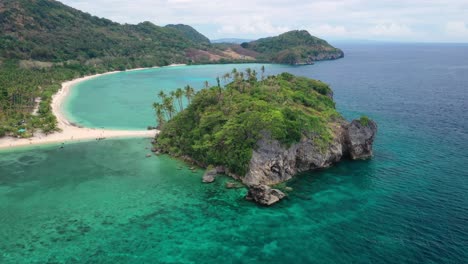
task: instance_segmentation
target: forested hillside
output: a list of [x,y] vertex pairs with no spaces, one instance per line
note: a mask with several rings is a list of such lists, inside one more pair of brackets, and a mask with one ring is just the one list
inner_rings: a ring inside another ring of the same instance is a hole
[[139,66],[162,65],[177,62],[186,62],[185,50],[190,47],[203,49],[210,42],[202,39],[201,35],[189,26],[184,25],[161,27],[148,22],[144,22],[136,25],[122,25],[106,19],[96,17],[64,5],[57,1],[49,0],[8,0],[0,2],[0,57],[8,58],[60,62],[70,60],[76,60],[82,63],[91,64],[121,63],[121,58],[125,58],[125,66],[132,67]]
[[332,47],[324,41],[311,36],[306,31],[290,32],[277,37],[260,40],[243,45],[233,44],[211,44],[207,38],[188,25],[177,24],[161,27],[146,21],[135,25],[117,23],[82,12],[54,0],[0,0],[0,137],[6,134],[28,137],[37,129],[52,133],[56,127],[56,121],[50,110],[51,97],[60,87],[61,82],[81,76],[115,70],[123,70],[141,67],[163,66],[173,63],[218,63],[241,62],[272,62],[296,64],[301,63],[308,63],[314,60],[337,58],[343,52]]
[[310,64],[314,61],[336,59],[343,57],[344,54],[341,50],[334,47],[329,44],[324,40],[310,35],[310,33],[304,30],[295,30],[287,32],[275,37],[265,38],[250,42],[242,43],[241,46],[246,49],[255,51],[261,54],[256,58],[259,60],[269,61],[288,64]]

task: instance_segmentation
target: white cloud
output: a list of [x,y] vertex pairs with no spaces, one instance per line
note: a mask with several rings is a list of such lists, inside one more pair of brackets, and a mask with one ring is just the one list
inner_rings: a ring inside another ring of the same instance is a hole
[[322,25],[308,27],[307,29],[312,35],[321,36],[329,36],[338,37],[347,36],[351,33],[343,26],[334,26],[327,24],[320,24]]
[[379,24],[371,28],[367,31],[372,35],[376,36],[389,37],[403,37],[411,35],[413,33],[412,29],[408,26],[395,23],[388,23],[386,24]]
[[463,21],[450,21],[446,23],[445,29],[447,36],[448,39],[459,42],[468,42],[468,24]]
[[446,23],[446,32],[451,35],[468,35],[468,27],[466,23],[462,21],[451,21]]
[[460,34],[466,34],[466,16],[468,12],[468,0],[345,0],[238,0],[234,1],[216,0],[60,0],[74,7],[99,16],[109,18],[122,23],[137,23],[147,20],[159,25],[174,23],[183,23],[192,25],[210,38],[233,37],[241,37],[252,38],[268,36],[290,29],[308,29],[312,33],[324,38],[357,38],[385,40],[430,41],[460,41]]
[[262,17],[251,17],[249,18],[240,20],[232,21],[224,21],[221,26],[221,28],[217,31],[220,33],[226,33],[232,35],[232,34],[236,35],[253,34],[260,32],[271,35],[283,33],[291,29],[285,26],[276,26]]

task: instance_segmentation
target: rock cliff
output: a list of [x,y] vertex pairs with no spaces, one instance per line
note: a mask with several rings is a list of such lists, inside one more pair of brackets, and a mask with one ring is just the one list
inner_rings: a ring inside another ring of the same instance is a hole
[[[355,120],[350,123],[343,121],[333,124],[334,137],[331,143],[324,147],[319,146],[316,144],[313,136],[303,138],[299,143],[286,147],[281,144],[276,140],[272,140],[267,135],[257,142],[258,146],[253,152],[248,171],[245,177],[241,178],[243,183],[250,188],[248,197],[256,197],[255,201],[266,204],[260,201],[266,200],[271,201],[270,197],[270,193],[258,187],[277,184],[288,180],[298,173],[318,169],[326,168],[339,161],[344,157],[349,157],[352,159],[365,159],[372,156],[372,147],[377,131],[377,126],[375,122],[369,119],[365,125],[358,120]],[[266,198],[264,199],[260,198],[263,194]],[[257,193],[253,196],[251,193]]]

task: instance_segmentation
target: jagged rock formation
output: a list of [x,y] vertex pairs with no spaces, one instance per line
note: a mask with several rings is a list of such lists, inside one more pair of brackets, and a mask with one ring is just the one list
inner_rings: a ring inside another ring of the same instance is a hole
[[248,171],[246,175],[242,178],[242,182],[248,186],[265,185],[270,185],[280,183],[288,180],[298,173],[311,170],[326,168],[339,161],[344,157],[348,156],[354,159],[364,159],[372,156],[372,147],[378,127],[374,121],[369,120],[367,125],[362,125],[357,119],[349,123],[343,121],[334,125],[334,140],[324,149],[317,145],[314,141],[314,137],[310,137],[304,138],[298,143],[286,148],[276,140],[269,139],[265,136],[257,142],[258,147],[253,152]]
[[286,195],[282,192],[280,190],[274,189],[266,185],[251,185],[250,187],[249,185],[249,190],[246,196],[246,199],[254,201],[262,205],[266,205],[268,206],[273,204],[279,201],[285,197]]

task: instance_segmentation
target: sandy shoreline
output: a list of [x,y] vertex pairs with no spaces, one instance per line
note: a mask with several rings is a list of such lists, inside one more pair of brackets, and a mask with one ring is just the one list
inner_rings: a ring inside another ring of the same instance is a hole
[[[62,83],[62,88],[53,96],[52,105],[51,105],[53,114],[57,117],[58,126],[62,131],[47,135],[40,133],[35,133],[34,137],[25,139],[21,139],[10,137],[6,137],[0,138],[0,149],[5,149],[24,146],[29,146],[42,144],[59,143],[63,143],[72,141],[76,142],[83,141],[88,141],[93,139],[104,138],[129,137],[142,137],[150,138],[160,131],[154,130],[141,130],[137,131],[123,130],[97,129],[93,128],[79,127],[73,125],[66,119],[64,114],[61,109],[66,98],[70,93],[71,88],[78,83],[87,80],[101,76],[116,73],[121,71],[110,72],[79,78]],[[152,69],[150,68],[138,68],[127,71],[133,71],[147,69]],[[182,66],[185,64],[172,64],[171,66]]]

